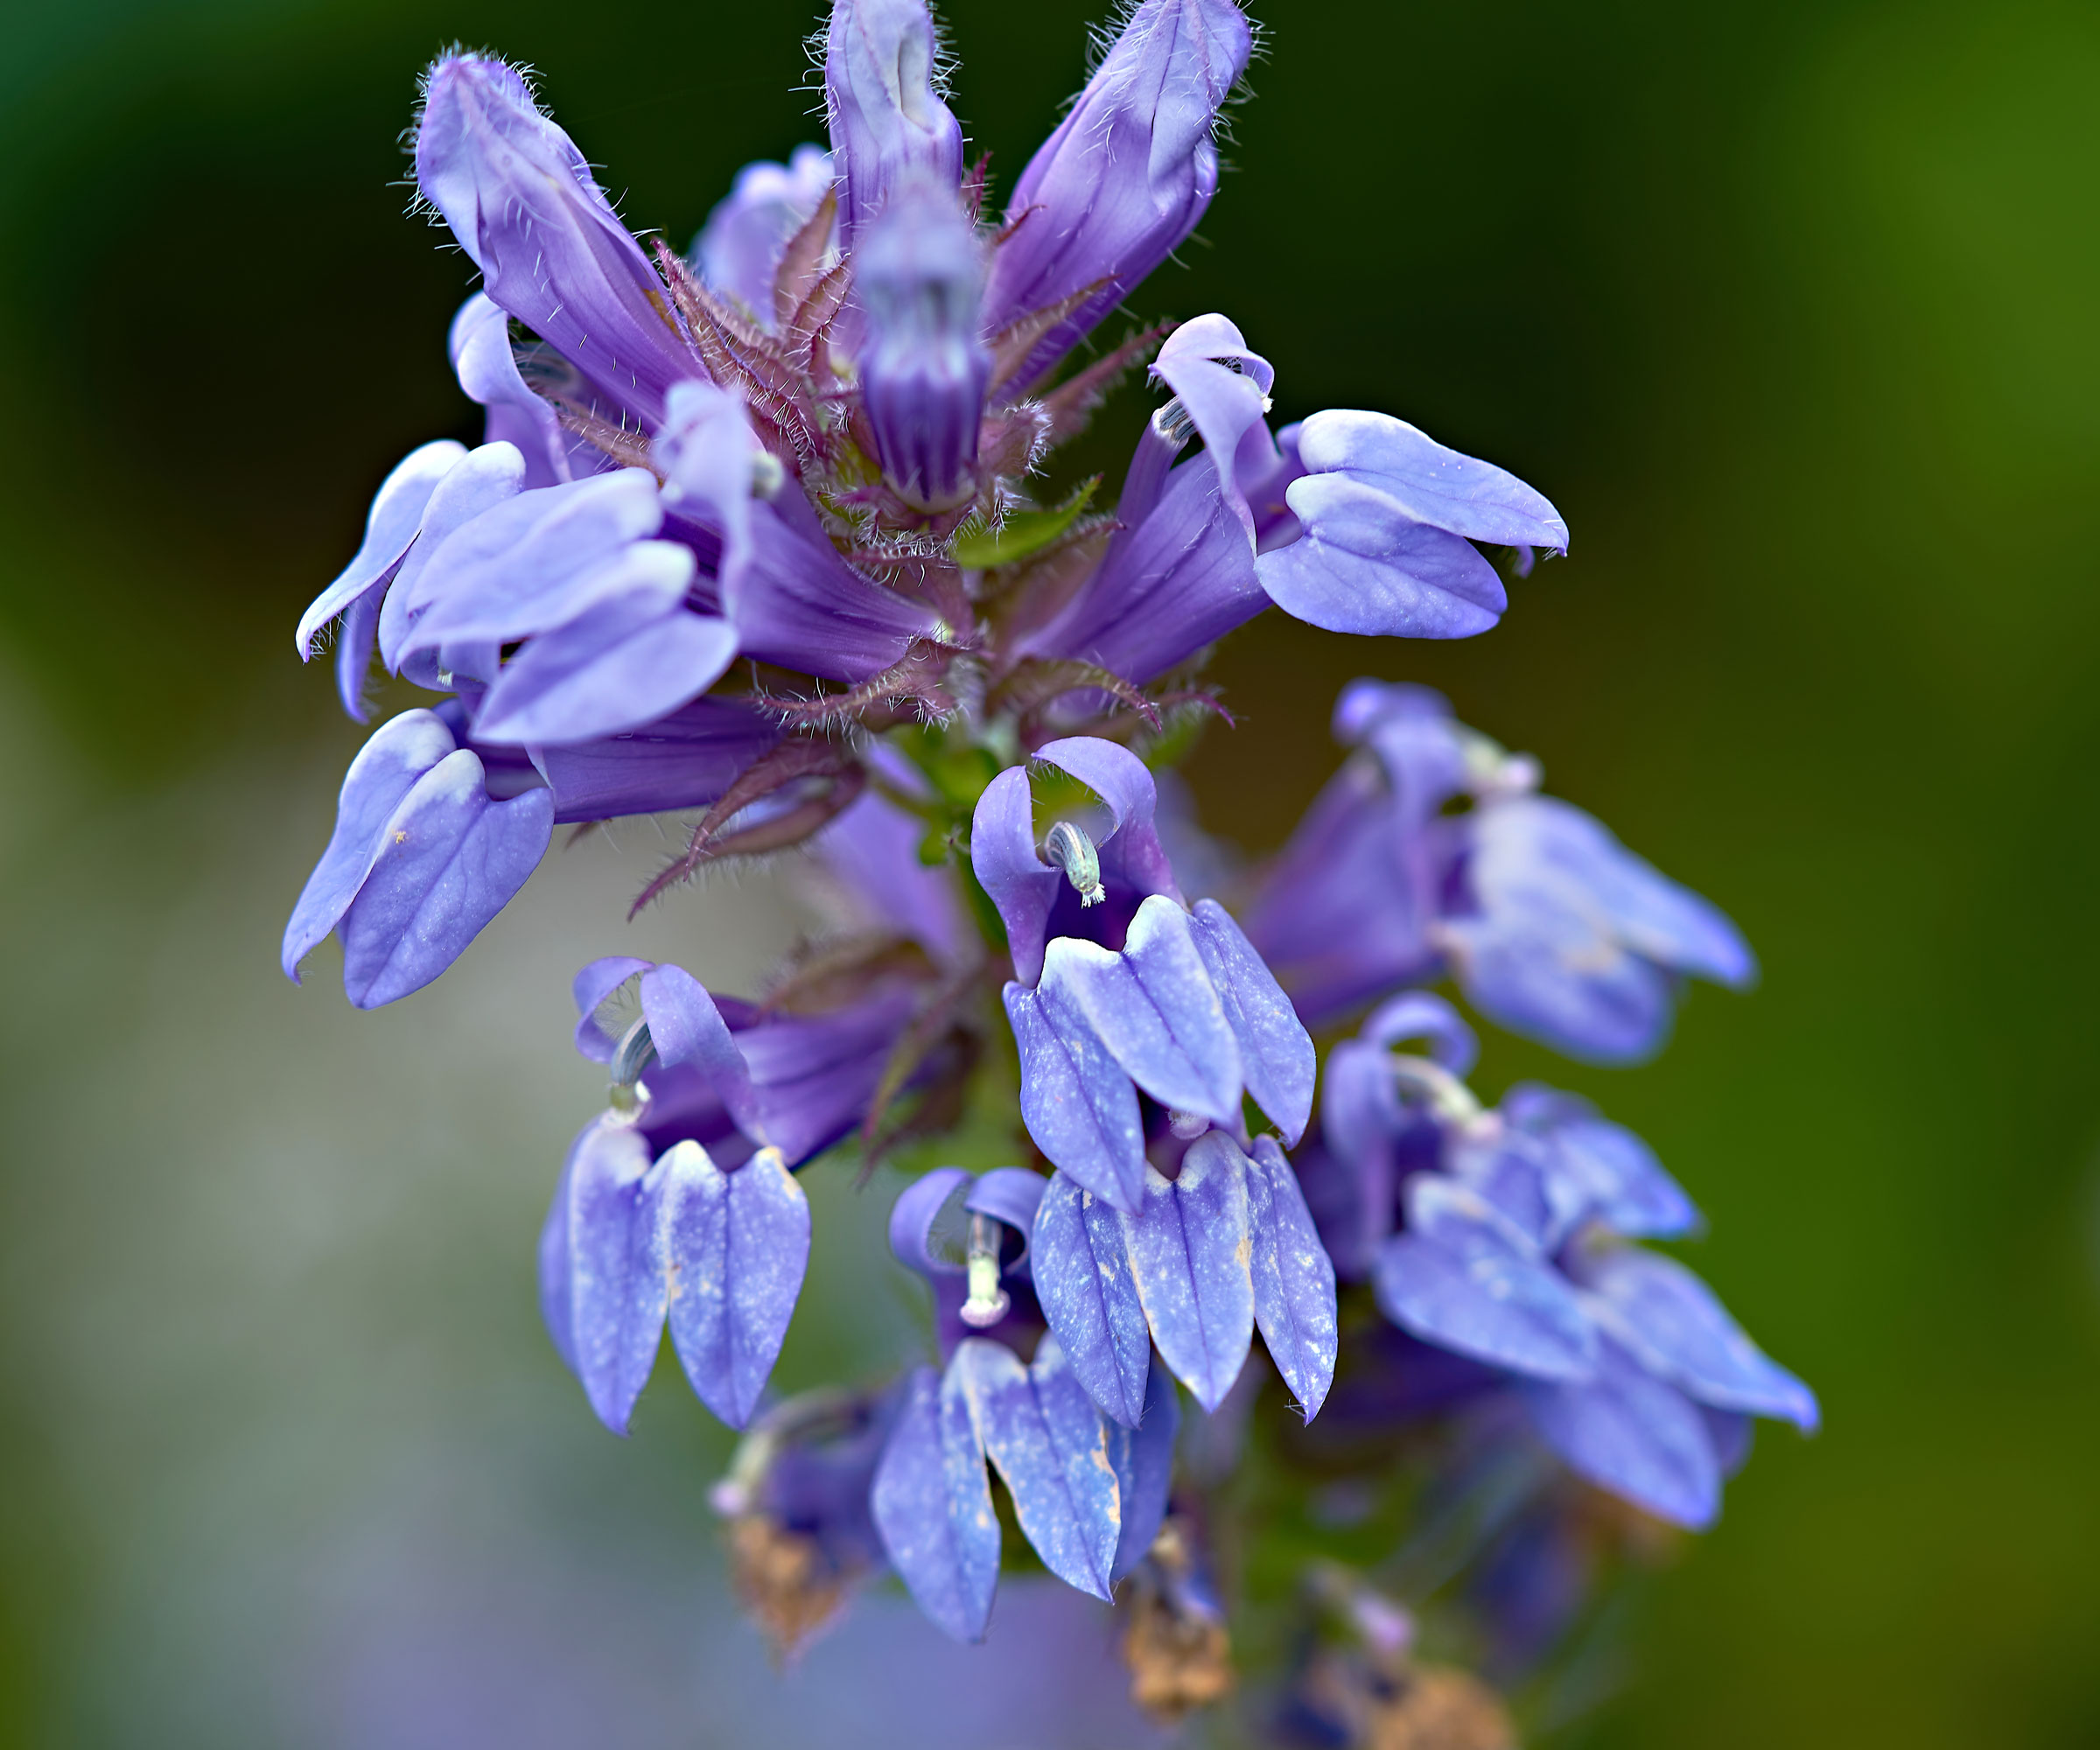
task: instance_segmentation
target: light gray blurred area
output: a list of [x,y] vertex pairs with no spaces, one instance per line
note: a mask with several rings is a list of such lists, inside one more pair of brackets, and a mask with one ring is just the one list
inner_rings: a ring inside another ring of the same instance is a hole
[[[599,1427],[542,1333],[534,1290],[534,1241],[568,1139],[602,1099],[602,1071],[570,1050],[569,977],[584,961],[609,951],[676,958],[712,986],[744,991],[808,922],[774,881],[718,882],[624,924],[625,905],[664,850],[650,828],[554,852],[526,892],[436,986],[373,1015],[347,1007],[330,943],[294,990],[274,964],[284,918],[327,832],[338,757],[268,746],[150,800],[102,801],[0,675],[7,1172],[0,1182],[1,1356],[11,1404],[2,1555],[48,1570],[50,1614],[29,1635],[66,1712],[44,1723],[51,1743],[416,1750],[472,1746],[906,1745],[998,1750],[1157,1742],[1125,1702],[1105,1612],[1058,1586],[1008,1582],[984,1649],[948,1645],[886,1584],[783,1673],[729,1600],[707,1491],[731,1449],[665,1354],[625,1443]],[[881,1232],[894,1182],[853,1193],[847,1165],[825,1160],[806,1172],[817,1231],[809,1284],[779,1377],[791,1390],[831,1376],[881,1376],[923,1353],[923,1291],[890,1261]]]

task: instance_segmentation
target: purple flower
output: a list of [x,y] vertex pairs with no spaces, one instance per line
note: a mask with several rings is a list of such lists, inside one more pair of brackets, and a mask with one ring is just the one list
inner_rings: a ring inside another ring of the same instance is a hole
[[1295,618],[1337,632],[1431,638],[1466,637],[1492,627],[1507,605],[1501,581],[1473,542],[1567,550],[1567,527],[1546,499],[1501,469],[1449,450],[1404,422],[1383,414],[1335,410],[1319,413],[1287,435],[1303,474],[1285,486],[1284,497],[1301,531],[1297,539],[1264,552],[1256,564],[1264,591]]
[[1338,1343],[1335,1276],[1293,1172],[1273,1137],[1258,1138],[1248,1151],[1222,1131],[1211,1130],[1191,1142],[1168,1176],[1148,1166],[1137,1209],[1118,1210],[1060,1171],[1035,1214],[1032,1278],[1038,1299],[1082,1386],[1110,1418],[1137,1427],[1146,1390],[1148,1332],[1162,1359],[1208,1410],[1216,1410],[1240,1376],[1257,1323],[1272,1361],[1300,1401],[1307,1421],[1317,1413],[1333,1380]]
[[[1733,926],[1717,910],[1624,849],[1593,819],[1566,803],[1536,794],[1536,768],[1453,721],[1443,699],[1425,690],[1361,681],[1345,690],[1334,714],[1337,737],[1360,749],[1317,800],[1268,873],[1249,912],[1249,936],[1276,967],[1307,1022],[1315,1026],[1401,984],[1427,982],[1449,970],[1470,1000],[1491,1018],[1573,1055],[1602,1062],[1636,1061],[1661,1047],[1688,975],[1740,987],[1754,977],[1754,961]],[[1474,807],[1455,819],[1439,812],[1460,796]]]
[[1150,774],[1129,750],[1094,738],[1069,738],[1039,748],[1037,760],[1087,785],[1106,808],[1105,830],[1061,820],[1039,842],[1027,769],[1012,767],[989,784],[976,807],[971,838],[972,868],[1004,920],[1016,978],[1003,993],[1022,1060],[1022,1117],[1044,1155],[1088,1190],[1130,1213],[1140,1208],[1146,1169],[1138,1089],[1167,1110],[1236,1131],[1245,1093],[1295,1142],[1309,1116],[1314,1068],[1312,1044],[1268,970],[1228,914],[1212,900],[1185,910],[1152,821],[1158,794]]
[[1198,225],[1217,187],[1218,158],[1214,137],[1222,105],[1247,67],[1253,32],[1236,0],[1141,0],[1060,126],[1032,158],[1013,190],[1005,236],[995,257],[986,301],[988,325],[1000,330],[1034,312],[1051,312],[1056,319],[1009,377],[1023,388],[1040,377],[1182,242]]
[[[1004,1482],[1023,1533],[1047,1568],[1072,1586],[1104,1600],[1150,1548],[1164,1517],[1178,1410],[1172,1385],[1156,1376],[1135,1431],[1102,1416],[1077,1381],[1054,1336],[1042,1336],[1026,1364],[1004,1338],[1012,1328],[999,1282],[1010,1234],[1023,1242],[1043,1181],[1017,1169],[999,1169],[976,1181],[954,1168],[938,1170],[906,1190],[892,1215],[892,1243],[900,1261],[929,1278],[937,1302],[975,1332],[950,1343],[943,1374],[922,1368],[906,1382],[906,1400],[876,1476],[872,1499],[874,1518],[891,1560],[925,1614],[957,1640],[981,1639],[990,1614],[1001,1554],[987,1462]],[[968,1183],[961,1203],[970,1220],[968,1254],[960,1270],[934,1249],[934,1219]],[[953,1290],[958,1273],[969,1285],[968,1298],[955,1304]]]
[[283,970],[296,984],[299,962],[332,930],[343,940],[345,990],[356,1007],[378,1007],[423,987],[440,974],[522,886],[550,842],[554,810],[551,793],[536,788],[507,801],[492,800],[482,760],[471,750],[458,746],[447,725],[432,712],[416,710],[396,717],[377,732],[354,761],[342,786],[334,833],[291,914],[283,944]]
[[752,317],[768,330],[780,326],[775,298],[776,276],[788,243],[815,215],[836,180],[830,155],[812,144],[796,148],[788,165],[756,161],[739,172],[731,192],[710,213],[693,247],[692,258],[706,283],[736,298]]
[[908,184],[864,228],[856,256],[856,276],[866,321],[859,361],[863,402],[885,475],[906,502],[935,511],[953,508],[975,498],[979,421],[992,361],[977,336],[984,269],[975,230],[958,206],[952,189],[922,183]]
[[[1668,1236],[1693,1228],[1697,1212],[1641,1141],[1572,1096],[1537,1088],[1514,1088],[1499,1112],[1483,1112],[1453,1070],[1435,1059],[1392,1054],[1388,1047],[1410,1035],[1428,1038],[1447,1060],[1468,1061],[1472,1042],[1455,1016],[1432,997],[1412,996],[1394,1005],[1354,1046],[1339,1048],[1323,1099],[1321,1173],[1355,1180],[1360,1200],[1382,1196],[1404,1223],[1378,1243],[1367,1262],[1381,1311],[1413,1338],[1494,1368],[1513,1382],[1536,1432],[1577,1473],[1662,1517],[1698,1529],[1716,1516],[1727,1453],[1717,1442],[1736,1416],[1775,1416],[1812,1432],[1818,1410],[1807,1387],[1755,1348],[1700,1280],[1675,1260],[1627,1242],[1634,1236]],[[1362,1253],[1340,1251],[1354,1270]],[[1409,1171],[1394,1174],[1402,1147]]]
[[[1152,371],[1175,395],[1149,422],[1131,460],[1116,513],[1122,526],[1092,578],[1024,644],[1028,654],[1078,658],[1141,683],[1174,666],[1270,606],[1326,629],[1361,634],[1440,638],[1473,635],[1491,627],[1507,603],[1499,578],[1473,541],[1511,543],[1518,536],[1564,550],[1565,528],[1544,498],[1501,470],[1441,447],[1402,422],[1382,415],[1328,411],[1272,438],[1264,419],[1275,373],[1225,317],[1211,313],[1182,326],[1166,341]],[[1206,457],[1174,466],[1176,455],[1196,435],[1203,438]]]
[[483,274],[489,298],[557,349],[604,396],[606,412],[656,423],[669,384],[695,374],[693,358],[661,279],[593,179],[588,164],[570,137],[542,114],[523,77],[501,62],[467,54],[442,57],[425,77],[415,144],[416,186]]
[[825,36],[824,82],[834,164],[845,191],[838,223],[842,243],[855,248],[861,228],[886,208],[905,184],[923,181],[952,192],[962,180],[963,144],[960,126],[942,99],[936,29],[925,0],[835,0]]

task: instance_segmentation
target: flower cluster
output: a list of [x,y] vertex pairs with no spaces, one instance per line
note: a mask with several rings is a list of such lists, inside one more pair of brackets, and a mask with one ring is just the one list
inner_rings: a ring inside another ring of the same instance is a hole
[[[1285,849],[1238,894],[1187,899],[1207,847],[1164,771],[1220,704],[1199,677],[1209,646],[1269,607],[1344,634],[1452,639],[1488,630],[1538,555],[1566,552],[1566,525],[1531,487],[1382,412],[1332,410],[1276,429],[1273,367],[1219,313],[1091,343],[1110,314],[1193,232],[1219,188],[1218,130],[1256,42],[1237,0],[1138,0],[997,219],[946,97],[944,55],[925,0],[836,0],[819,45],[830,145],[746,169],[686,255],[638,241],[518,69],[455,52],[429,69],[413,136],[416,188],[482,277],[450,336],[460,388],[486,411],[485,443],[417,448],[380,486],[360,551],[298,623],[303,660],[332,626],[342,703],[361,721],[374,668],[438,696],[380,725],[344,778],[335,830],[285,931],[287,975],[333,932],[353,1004],[382,1005],[436,979],[522,887],[561,823],[683,811],[690,837],[634,902],[656,900],[710,864],[790,850],[850,895],[861,927],[808,948],[753,1001],[709,991],[679,966],[612,956],[577,974],[578,1049],[607,1067],[609,1102],[571,1144],[539,1248],[545,1324],[598,1417],[623,1433],[666,1334],[696,1393],[746,1440],[718,1496],[752,1610],[791,1644],[886,1565],[948,1634],[984,1635],[1002,1564],[1000,1495],[1044,1568],[1126,1611],[1136,1690],[1165,1714],[1220,1699],[1232,1686],[1230,1609],[1211,1527],[1264,1380],[1390,1461],[1402,1423],[1446,1430],[1454,1477],[1514,1451],[1682,1526],[1708,1523],[1753,1414],[1815,1422],[1806,1389],[1759,1354],[1683,1266],[1628,1242],[1687,1232],[1691,1207],[1639,1142],[1565,1096],[1517,1088],[1490,1112],[1464,1086],[1473,1035],[1424,986],[1448,976],[1481,1015],[1583,1058],[1630,1061],[1661,1045],[1687,976],[1742,984],[1754,968],[1737,932],[1421,690],[1364,681],[1343,694],[1335,728],[1352,754]],[[920,1172],[894,1204],[892,1249],[930,1284],[938,1361],[893,1381],[781,1401],[769,1385],[808,1262],[811,1213],[796,1173],[830,1151],[910,1164],[990,1103],[1004,1156]],[[1095,480],[1053,492],[1054,454],[1138,368],[1161,390],[1110,507]],[[1497,1707],[1473,1679],[1414,1670],[1407,1631],[1314,1661],[1319,1678]],[[1406,1614],[1337,1569],[1309,1564],[1306,1609],[1362,1628]],[[1384,1002],[1321,1066],[1312,1037]]]

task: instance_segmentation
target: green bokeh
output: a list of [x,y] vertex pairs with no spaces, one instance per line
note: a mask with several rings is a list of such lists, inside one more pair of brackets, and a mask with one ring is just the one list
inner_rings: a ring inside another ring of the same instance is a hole
[[[1653,1592],[1639,1631],[1640,1680],[1592,1728],[1606,1745],[2066,1746],[2099,1742],[2100,1131],[2091,1110],[2100,727],[2100,13],[2089,5],[1496,4],[1438,8],[1277,0],[1227,182],[1199,242],[1137,300],[1145,314],[1225,309],[1277,366],[1279,410],[1374,405],[1509,466],[1551,494],[1576,531],[1573,556],[1518,586],[1504,626],[1454,648],[1345,642],[1271,618],[1230,643],[1216,666],[1242,727],[1211,735],[1193,770],[1210,823],[1256,849],[1277,843],[1334,762],[1325,709],[1354,673],[1427,680],[1644,853],[1729,908],[1763,957],[1754,995],[1696,994],[1670,1054],[1642,1071],[1590,1074],[1495,1038],[1481,1083],[1541,1074],[1584,1089],[1652,1139],[1712,1219],[1698,1261],[1754,1332],[1823,1393],[1828,1428],[1810,1444],[1768,1431],[1722,1522]],[[288,648],[296,613],[354,545],[371,486],[411,443],[471,428],[441,346],[468,269],[402,209],[401,130],[421,60],[453,38],[524,57],[635,223],[685,242],[740,163],[812,136],[797,5],[88,4],[32,9],[17,0],[0,64],[0,305],[12,417],[0,424],[0,658],[51,733],[64,800],[18,769],[6,793],[9,868],[33,864],[45,810],[93,814],[109,860],[89,886],[10,878],[9,963],[67,924],[46,909],[183,877],[158,800],[258,749],[338,766],[358,738]],[[0,1690],[24,1742],[80,1659],[98,1572],[38,1429],[68,1411],[0,1359],[9,1508],[0,1518]],[[1009,178],[1079,76],[1085,6],[953,0],[960,111]],[[32,1180],[88,1163],[10,1158],[5,1200],[16,1249],[34,1245]],[[78,972],[121,1010],[150,941]],[[277,918],[262,914],[227,978],[266,978]],[[1126,396],[1080,464],[1112,472],[1137,402]],[[256,827],[314,808],[257,794]]]

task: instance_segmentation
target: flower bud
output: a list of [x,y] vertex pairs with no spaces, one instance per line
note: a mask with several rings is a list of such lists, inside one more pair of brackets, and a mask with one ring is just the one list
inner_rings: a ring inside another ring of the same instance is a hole
[[866,322],[860,362],[863,399],[886,479],[906,500],[927,509],[949,509],[975,495],[978,429],[991,362],[977,335],[983,276],[976,237],[952,194],[923,182],[908,188],[865,230],[856,260],[856,282]]
[[440,58],[426,74],[415,145],[416,183],[484,276],[487,295],[591,377],[616,404],[654,424],[668,383],[696,374],[696,361],[680,334],[662,282],[597,184],[573,141],[542,113],[522,76],[501,62],[469,54]]
[[1045,309],[1102,282],[1039,346],[1012,379],[1022,387],[1040,377],[1191,234],[1218,186],[1218,158],[1212,134],[1220,107],[1244,70],[1252,49],[1252,31],[1236,0],[1143,0],[1065,119],[1023,171],[1008,211],[1012,231],[995,260],[985,306],[995,332],[1027,312]]
[[937,42],[927,0],[835,0],[826,39],[824,79],[834,167],[843,177],[844,196],[839,217],[840,242],[850,248],[859,227],[887,206],[896,190],[919,178],[951,191],[959,186],[962,168],[962,140],[960,125],[935,90]]

